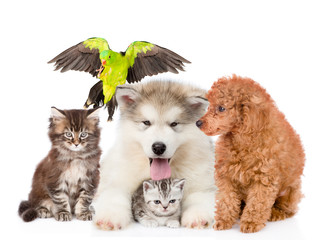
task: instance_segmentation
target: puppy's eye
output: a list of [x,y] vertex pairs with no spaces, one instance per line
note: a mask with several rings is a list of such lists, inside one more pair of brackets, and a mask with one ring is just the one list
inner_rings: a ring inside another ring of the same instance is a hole
[[142,123],[147,126],[150,126],[151,125],[150,121],[143,121]]
[[225,110],[225,108],[221,106],[220,105],[218,109],[220,112],[224,112]]
[[177,122],[173,122],[169,125],[172,127],[174,127],[178,125],[178,123]]
[[154,200],[155,205],[156,204],[160,204],[161,203],[160,200]]
[[72,139],[72,135],[73,136],[71,132],[65,132],[64,135],[65,137],[70,139],[71,137]]
[[168,202],[170,203],[175,203],[176,201],[177,200],[173,199]]

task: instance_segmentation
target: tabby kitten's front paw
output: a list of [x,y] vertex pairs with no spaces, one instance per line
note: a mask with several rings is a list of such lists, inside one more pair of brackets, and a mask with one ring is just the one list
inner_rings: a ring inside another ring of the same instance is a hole
[[83,212],[78,214],[76,214],[76,218],[79,220],[87,221],[91,221],[92,219],[92,212],[88,210],[88,211]]
[[54,216],[57,221],[71,221],[72,219],[72,214],[68,212],[64,211],[66,212],[61,212],[55,213],[55,216]]
[[158,226],[158,225],[157,221],[153,220],[142,220],[141,223],[143,226],[153,228]]

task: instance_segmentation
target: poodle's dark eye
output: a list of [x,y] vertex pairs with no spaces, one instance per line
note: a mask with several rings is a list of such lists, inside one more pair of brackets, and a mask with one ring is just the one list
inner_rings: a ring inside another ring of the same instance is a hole
[[174,127],[178,125],[178,123],[177,122],[173,122],[169,125],[172,127]]
[[225,108],[221,106],[217,109],[221,112],[224,112],[225,110]]
[[147,126],[150,126],[151,125],[150,121],[146,120],[148,121],[143,121],[142,123]]

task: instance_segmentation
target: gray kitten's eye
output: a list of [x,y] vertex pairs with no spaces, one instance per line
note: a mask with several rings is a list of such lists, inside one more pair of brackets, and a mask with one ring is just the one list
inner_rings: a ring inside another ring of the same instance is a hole
[[65,137],[71,139],[73,136],[71,132],[65,132],[64,135]]
[[79,136],[81,139],[84,139],[88,137],[88,133],[86,132],[81,132]]
[[176,201],[177,200],[173,199],[168,202],[170,203],[175,203]]
[[158,200],[154,200],[155,205],[156,204],[160,204],[161,202]]

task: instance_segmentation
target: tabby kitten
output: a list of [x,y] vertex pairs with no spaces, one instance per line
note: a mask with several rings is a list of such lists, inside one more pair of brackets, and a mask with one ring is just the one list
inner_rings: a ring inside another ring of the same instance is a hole
[[52,146],[46,158],[41,161],[37,167],[33,177],[32,187],[28,201],[22,201],[18,211],[23,220],[27,222],[32,221],[38,217],[43,218],[48,218],[53,216],[57,221],[70,221],[74,213],[79,220],[92,220],[92,214],[90,205],[99,182],[99,162],[101,151],[99,147],[100,133],[98,113],[100,109],[80,110],[60,110],[53,107],[51,109],[52,115],[50,119],[49,132],[48,134],[52,144]]
[[132,196],[132,211],[134,220],[138,222],[147,227],[168,226],[166,227],[176,228],[180,226],[180,222],[179,221],[181,213],[181,202],[183,195],[183,190],[185,179],[164,179],[158,181],[148,180],[144,181]]

